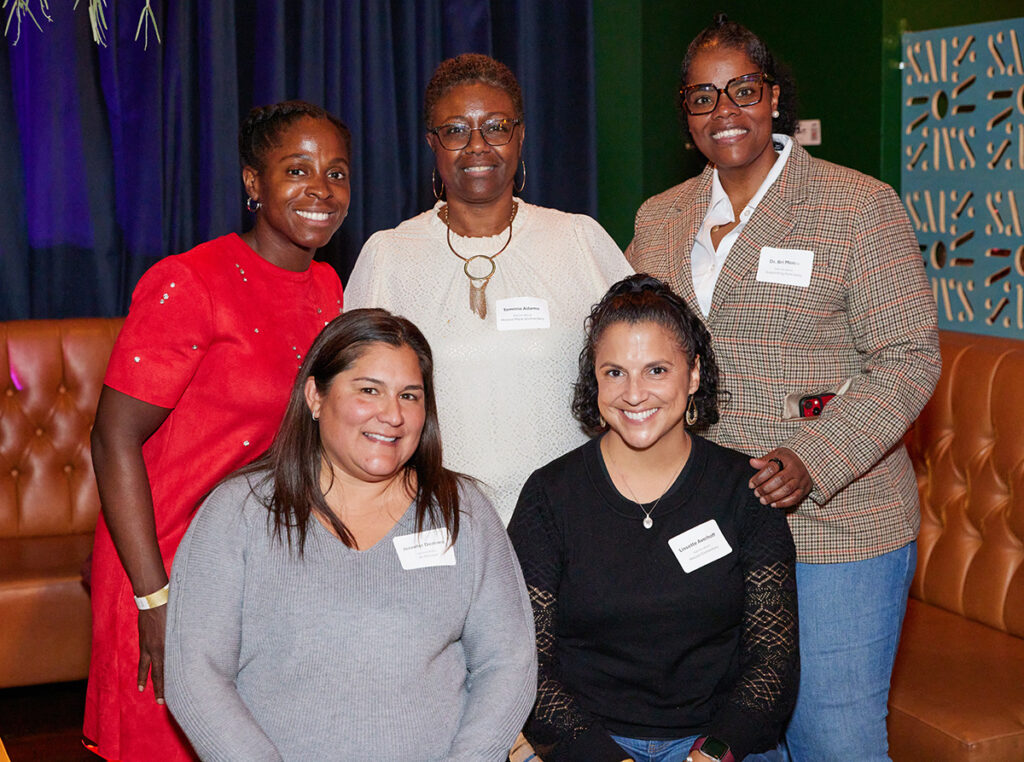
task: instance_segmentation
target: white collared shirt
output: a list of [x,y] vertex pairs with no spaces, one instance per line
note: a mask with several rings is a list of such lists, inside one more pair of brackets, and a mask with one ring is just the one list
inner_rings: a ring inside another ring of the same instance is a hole
[[759,202],[781,173],[792,150],[792,139],[787,135],[773,134],[773,142],[782,147],[773,166],[753,197],[740,214],[739,223],[723,237],[716,251],[711,239],[711,227],[732,223],[735,219],[731,202],[720,182],[717,168],[713,170],[711,197],[707,213],[698,232],[691,255],[691,263],[693,284],[698,303],[703,314],[708,316],[716,283],[731,248],[742,232]]

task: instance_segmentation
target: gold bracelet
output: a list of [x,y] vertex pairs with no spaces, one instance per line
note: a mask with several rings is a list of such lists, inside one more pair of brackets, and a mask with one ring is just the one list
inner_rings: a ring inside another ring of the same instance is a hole
[[169,596],[169,583],[158,590],[146,596],[134,596],[135,602],[139,610],[150,610],[164,605],[168,602]]

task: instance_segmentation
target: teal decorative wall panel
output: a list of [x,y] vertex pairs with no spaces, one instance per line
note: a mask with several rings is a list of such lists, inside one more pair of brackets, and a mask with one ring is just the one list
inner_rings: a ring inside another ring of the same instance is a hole
[[918,236],[938,307],[940,328],[1024,338],[1024,18],[903,34],[901,191]]

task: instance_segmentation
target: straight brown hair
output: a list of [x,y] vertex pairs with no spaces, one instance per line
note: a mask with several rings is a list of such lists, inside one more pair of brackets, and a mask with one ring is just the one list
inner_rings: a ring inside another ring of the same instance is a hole
[[307,379],[313,378],[319,395],[326,395],[336,376],[350,367],[372,345],[380,343],[395,347],[409,347],[417,356],[424,386],[425,419],[418,447],[404,467],[403,480],[408,488],[415,482],[417,530],[421,532],[428,518],[433,524],[447,528],[453,545],[459,531],[459,485],[462,475],[444,468],[433,380],[432,352],[424,336],[412,322],[381,309],[360,309],[347,312],[330,322],[314,341],[298,374],[278,433],[266,454],[242,471],[248,474],[260,473],[273,486],[272,491],[263,501],[269,512],[268,521],[277,540],[284,538],[290,548],[295,543],[302,554],[311,516],[314,512],[330,525],[341,540],[350,548],[355,546],[351,533],[328,506],[320,485],[320,473],[325,458],[318,423],[314,421],[305,399],[304,391]]

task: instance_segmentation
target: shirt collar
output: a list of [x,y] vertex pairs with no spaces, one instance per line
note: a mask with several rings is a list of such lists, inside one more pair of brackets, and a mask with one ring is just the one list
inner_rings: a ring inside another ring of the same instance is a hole
[[[778,153],[776,161],[757,191],[745,208],[753,211],[767,191],[780,175],[792,151],[793,141],[791,137],[781,134],[773,134],[773,144]],[[714,168],[712,176],[711,196],[706,221],[710,225],[718,225],[733,222],[735,218],[729,198],[721,184],[717,168]]]

